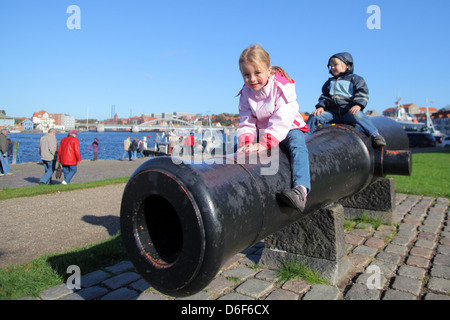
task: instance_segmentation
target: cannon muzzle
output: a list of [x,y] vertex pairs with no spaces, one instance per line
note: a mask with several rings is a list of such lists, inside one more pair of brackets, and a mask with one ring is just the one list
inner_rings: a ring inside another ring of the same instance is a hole
[[403,129],[392,120],[382,117],[371,118],[388,143],[385,149],[374,149],[369,138],[352,126],[336,125],[326,127],[307,137],[307,145],[309,152],[311,179],[311,190],[303,213],[282,204],[277,195],[284,189],[291,187],[291,175],[289,159],[285,151],[276,149],[267,158],[260,155],[251,158],[236,154],[217,157],[197,163],[193,163],[170,157],[159,157],[150,159],[137,168],[126,185],[122,200],[120,217],[122,238],[130,259],[137,270],[149,284],[162,293],[173,296],[188,296],[200,291],[212,281],[223,264],[235,254],[244,250],[271,234],[333,202],[362,190],[377,178],[388,174],[411,175],[411,155],[408,149],[408,139]]

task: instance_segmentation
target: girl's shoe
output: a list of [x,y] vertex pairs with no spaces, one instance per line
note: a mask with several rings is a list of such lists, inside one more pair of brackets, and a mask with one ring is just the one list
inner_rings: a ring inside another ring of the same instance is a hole
[[288,206],[301,211],[301,212],[305,209],[306,199],[306,194],[302,187],[301,186],[297,186],[297,187],[290,189],[283,190],[280,194],[281,200]]

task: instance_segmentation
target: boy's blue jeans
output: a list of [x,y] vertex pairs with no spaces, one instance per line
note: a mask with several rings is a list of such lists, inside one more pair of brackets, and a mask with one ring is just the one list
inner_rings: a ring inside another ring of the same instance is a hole
[[310,129],[308,133],[313,134],[319,124],[326,125],[333,123],[338,123],[354,125],[359,125],[364,133],[369,136],[369,137],[378,133],[377,128],[373,124],[369,117],[364,113],[360,111],[354,114],[347,112],[341,115],[333,113],[328,111],[324,111],[322,115],[318,115],[316,116],[310,115],[306,123]]
[[309,157],[308,150],[306,144],[305,137],[305,133],[297,129],[295,129],[290,131],[285,139],[280,143],[288,149],[290,158],[292,178],[292,187],[295,187],[301,185],[305,187],[309,190],[311,190],[310,175]]
[[63,169],[64,177],[64,181],[69,184],[71,180],[77,171],[77,165],[62,165]]

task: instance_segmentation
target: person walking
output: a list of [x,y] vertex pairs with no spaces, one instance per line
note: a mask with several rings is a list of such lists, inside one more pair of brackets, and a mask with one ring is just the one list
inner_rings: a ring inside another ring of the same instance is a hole
[[57,149],[58,145],[56,137],[56,130],[52,128],[45,135],[40,138],[39,147],[39,153],[44,166],[45,171],[44,175],[40,179],[39,184],[45,184],[47,185],[52,183],[51,178],[55,170],[57,159]]
[[62,139],[60,145],[60,149],[58,153],[58,160],[61,164],[63,168],[64,178],[63,184],[70,184],[71,180],[77,171],[77,165],[81,160],[79,141],[76,136],[77,136],[77,130],[70,130],[68,136]]
[[0,176],[8,175],[12,175],[12,172],[11,174],[9,169],[8,154],[8,142],[7,138],[8,130],[7,128],[2,128],[0,134],[0,158],[1,170]]
[[130,149],[131,141],[129,136],[124,140],[123,145],[123,147],[124,151],[121,160],[125,160],[123,159],[125,158],[127,154],[129,159],[131,162],[131,153]]

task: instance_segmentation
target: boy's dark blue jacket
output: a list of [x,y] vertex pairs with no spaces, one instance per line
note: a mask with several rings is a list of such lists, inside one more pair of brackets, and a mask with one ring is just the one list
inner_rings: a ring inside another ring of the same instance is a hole
[[369,95],[367,84],[363,78],[353,73],[354,68],[353,63],[353,59],[350,53],[344,52],[333,55],[328,61],[328,69],[330,65],[330,60],[335,56],[349,66],[347,71],[336,76],[329,78],[322,87],[322,93],[316,106],[316,109],[322,107],[327,111],[334,113],[338,113],[342,114],[346,113],[349,109],[355,105],[359,105],[362,110],[367,106]]

